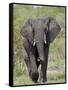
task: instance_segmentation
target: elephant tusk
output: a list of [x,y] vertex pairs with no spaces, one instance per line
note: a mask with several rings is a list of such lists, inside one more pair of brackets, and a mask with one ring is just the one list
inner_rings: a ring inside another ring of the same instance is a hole
[[34,41],[33,46],[35,46],[35,42]]
[[46,40],[44,42],[46,45]]

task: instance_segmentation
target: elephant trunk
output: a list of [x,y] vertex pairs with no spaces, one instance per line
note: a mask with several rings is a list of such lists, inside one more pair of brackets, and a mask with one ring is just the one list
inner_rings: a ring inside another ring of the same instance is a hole
[[38,42],[36,43],[38,52],[39,58],[41,61],[44,61],[44,45],[41,41],[40,43]]
[[38,56],[41,61],[44,61],[44,30],[41,28],[38,27],[41,25],[38,25],[38,26],[34,33],[35,33],[34,38],[34,44],[33,45],[37,44],[36,45],[38,53]]

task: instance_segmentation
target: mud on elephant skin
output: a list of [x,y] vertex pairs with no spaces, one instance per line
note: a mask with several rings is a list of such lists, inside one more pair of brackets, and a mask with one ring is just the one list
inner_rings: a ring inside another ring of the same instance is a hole
[[56,37],[60,31],[61,30],[60,26],[57,22],[53,17],[43,17],[39,18],[33,19],[28,19],[22,27],[21,30],[21,35],[22,35],[24,39],[23,40],[23,45],[27,54],[28,55],[24,57],[28,57],[26,59],[24,58],[26,64],[28,69],[29,75],[34,82],[37,82],[39,76],[38,69],[38,68],[41,63],[41,72],[40,76],[41,78],[41,82],[46,82],[47,80],[47,70],[48,56],[49,48],[50,44]]

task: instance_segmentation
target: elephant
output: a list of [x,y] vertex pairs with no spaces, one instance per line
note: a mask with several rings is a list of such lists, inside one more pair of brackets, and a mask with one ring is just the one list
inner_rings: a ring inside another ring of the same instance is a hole
[[[23,56],[24,56],[24,59],[27,66],[30,78],[35,82],[37,82],[40,75],[40,81],[41,82],[45,83],[47,80],[47,70],[48,60],[48,56],[50,44],[50,42],[51,44],[59,33],[61,29],[60,25],[58,23],[55,18],[49,16],[45,16],[45,17],[36,18],[32,19],[34,18],[29,18],[24,24],[21,29],[21,34],[23,38],[23,44],[25,52]],[[38,70],[40,64],[41,66],[40,74],[39,75],[39,71]]]

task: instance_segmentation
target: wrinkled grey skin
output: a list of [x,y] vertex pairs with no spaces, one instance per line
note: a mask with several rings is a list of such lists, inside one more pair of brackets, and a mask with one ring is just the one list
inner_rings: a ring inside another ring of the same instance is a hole
[[59,25],[56,20],[51,17],[41,17],[43,18],[33,19],[28,19],[26,23],[25,21],[25,23],[21,30],[21,33],[24,38],[23,41],[24,39],[24,46],[26,53],[26,55],[24,55],[25,61],[28,68],[29,74],[29,75],[35,83],[36,82],[37,82],[39,76],[38,69],[38,68],[41,63],[41,71],[40,75],[41,79],[41,82],[46,82],[47,80],[47,68],[48,58],[49,46],[52,41],[53,41],[60,31],[61,29]]

